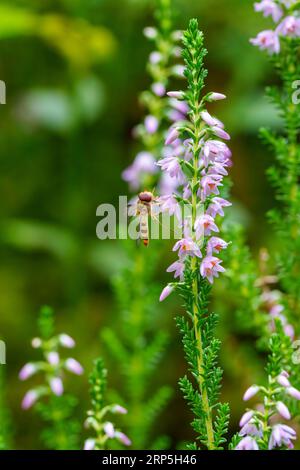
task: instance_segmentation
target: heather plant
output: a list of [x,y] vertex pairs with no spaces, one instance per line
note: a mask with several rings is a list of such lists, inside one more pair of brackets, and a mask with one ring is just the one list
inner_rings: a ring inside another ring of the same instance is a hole
[[[165,142],[167,146],[176,144],[180,151],[160,161],[160,166],[172,177],[178,178],[181,182],[181,190],[163,198],[163,208],[178,214],[180,223],[184,229],[184,238],[175,243],[173,251],[178,251],[178,259],[167,270],[180,280],[168,284],[162,292],[160,300],[164,300],[175,288],[184,299],[187,315],[178,317],[177,322],[183,338],[183,346],[191,377],[184,376],[178,383],[194,415],[193,426],[198,441],[188,445],[190,449],[206,448],[212,450],[223,448],[229,417],[229,405],[218,402],[223,372],[217,363],[220,342],[215,336],[214,331],[218,316],[208,310],[211,287],[216,277],[225,270],[220,259],[216,256],[229,245],[226,241],[212,234],[220,232],[216,220],[225,214],[223,208],[232,204],[218,195],[222,183],[223,177],[227,175],[227,168],[231,163],[231,153],[226,144],[219,139],[229,140],[230,136],[224,129],[223,123],[209,114],[206,108],[209,103],[226,97],[219,93],[202,94],[207,71],[204,67],[204,58],[207,52],[203,44],[203,35],[198,29],[198,23],[195,19],[190,21],[189,25],[183,36],[183,56],[185,64],[184,73],[188,86],[186,91],[168,92],[169,96],[186,103],[189,109],[187,120],[181,120],[170,128]],[[182,207],[189,207],[189,215],[182,221],[180,216]]]
[[36,384],[26,392],[22,402],[22,408],[25,410],[34,407],[42,419],[45,424],[41,436],[43,441],[48,448],[58,450],[70,450],[79,448],[79,435],[80,425],[74,417],[75,409],[77,405],[77,399],[72,395],[68,394],[64,394],[64,388],[63,379],[66,371],[76,375],[80,375],[84,372],[80,363],[72,357],[64,358],[61,354],[61,348],[68,349],[72,349],[75,345],[75,341],[67,334],[55,334],[54,317],[53,309],[44,306],[41,310],[38,322],[40,336],[32,339],[32,347],[41,353],[41,359],[26,363],[22,368],[19,374],[20,381],[24,381],[36,375],[42,376],[42,382]]
[[255,384],[250,386],[246,391],[243,397],[244,401],[248,401],[259,394],[262,396],[262,403],[258,404],[254,408],[250,408],[245,412],[240,421],[241,430],[238,434],[234,436],[230,445],[230,449],[241,450],[269,450],[276,449],[283,450],[292,449],[297,436],[294,428],[286,424],[292,417],[291,409],[295,410],[295,401],[300,400],[300,391],[293,386],[290,380],[291,351],[290,342],[283,329],[280,320],[276,320],[277,332],[270,337],[269,346],[270,352],[266,369],[268,379],[266,385],[260,386]]
[[[152,427],[171,396],[171,388],[165,385],[157,388],[154,392],[150,391],[168,342],[168,334],[159,327],[159,310],[157,306],[157,294],[159,287],[154,281],[155,271],[164,246],[158,242],[155,250],[148,250],[141,246],[133,246],[131,242],[124,245],[129,261],[121,273],[114,278],[113,285],[118,307],[119,331],[109,328],[102,330],[102,337],[108,350],[115,361],[115,365],[122,377],[123,388],[118,389],[119,401],[125,403],[129,411],[126,428],[135,449],[152,448],[159,449],[168,447],[168,439],[164,436],[151,436]],[[141,93],[141,101],[145,110],[145,118],[134,130],[134,135],[138,141],[141,149],[130,166],[124,170],[122,177],[129,185],[130,191],[151,190],[156,186],[162,194],[167,194],[174,186],[174,180],[166,175],[162,177],[156,164],[164,150],[164,134],[171,121],[184,116],[186,105],[167,96],[166,91],[171,77],[180,77],[183,68],[175,63],[179,53],[178,42],[180,34],[172,30],[171,0],[156,0],[156,13],[157,27],[146,27],[143,34],[154,43],[154,48],[149,57],[147,68],[151,80],[150,89]]]
[[103,450],[111,448],[111,443],[114,439],[126,446],[130,446],[132,441],[122,432],[115,427],[114,423],[108,420],[108,415],[122,415],[127,414],[127,409],[117,404],[107,404],[106,401],[107,375],[107,371],[104,366],[103,360],[100,358],[95,361],[94,368],[89,378],[90,385],[91,409],[87,413],[88,416],[85,422],[85,428],[93,430],[95,437],[88,438],[85,442],[84,447],[85,450]]

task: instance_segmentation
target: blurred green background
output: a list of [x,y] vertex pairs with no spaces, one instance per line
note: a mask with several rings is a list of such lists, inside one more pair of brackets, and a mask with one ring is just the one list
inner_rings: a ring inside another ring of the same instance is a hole
[[[120,243],[99,241],[96,237],[96,207],[103,202],[116,203],[119,194],[127,194],[127,188],[119,175],[135,156],[136,147],[130,130],[142,119],[143,111],[139,104],[138,94],[150,84],[144,67],[152,47],[142,34],[143,27],[153,24],[153,0],[0,0],[0,79],[5,81],[7,88],[7,104],[0,106],[0,334],[7,344],[7,364],[5,368],[8,384],[8,400],[15,424],[15,445],[19,448],[39,448],[39,421],[29,412],[20,412],[20,401],[28,385],[18,382],[17,374],[24,362],[33,356],[29,341],[36,333],[36,317],[41,304],[51,304],[57,313],[58,329],[70,333],[77,341],[76,356],[89,372],[93,358],[104,352],[99,337],[101,326],[114,324],[115,306],[110,283],[110,277],[126,263]],[[249,44],[249,39],[269,23],[253,12],[253,1],[246,0],[173,0],[175,28],[185,28],[190,17],[197,17],[206,37],[208,77],[208,89],[225,93],[229,98],[215,109],[231,134],[234,163],[232,174],[236,217],[246,228],[254,255],[261,245],[272,242],[264,214],[273,204],[273,197],[264,173],[272,159],[257,137],[259,125],[278,126],[276,115],[263,96],[265,84],[275,80],[265,57]],[[230,347],[226,347],[222,360],[225,371],[224,397],[233,403],[232,429],[234,430],[243,406],[241,399],[242,390],[252,381],[251,372],[257,365],[240,364],[238,356],[232,361]],[[190,436],[184,404],[178,392],[156,427],[172,436],[173,444]],[[165,360],[169,372],[162,378],[176,387],[177,379],[184,369],[178,335],[173,321],[174,311],[169,303],[168,311],[164,308],[164,321],[172,337],[171,349]],[[80,396],[81,420],[88,406],[87,376],[72,380],[70,387]],[[163,260],[156,279],[165,283]],[[112,381],[116,387],[119,379],[111,371]]]

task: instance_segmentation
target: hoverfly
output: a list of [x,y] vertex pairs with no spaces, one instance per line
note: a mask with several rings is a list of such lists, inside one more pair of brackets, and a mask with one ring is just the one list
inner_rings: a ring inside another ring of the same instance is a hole
[[139,222],[140,238],[145,246],[149,246],[149,216],[153,218],[155,217],[154,212],[155,212],[154,208],[159,204],[158,200],[151,191],[144,191],[139,193],[135,203],[129,205],[129,215],[135,216],[139,216]]

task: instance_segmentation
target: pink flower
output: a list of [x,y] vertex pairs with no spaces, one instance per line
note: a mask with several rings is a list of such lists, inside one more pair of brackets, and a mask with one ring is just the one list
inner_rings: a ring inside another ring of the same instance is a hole
[[128,413],[127,409],[120,405],[117,404],[113,406],[111,410],[113,414],[114,413],[121,414],[126,414]]
[[70,348],[70,349],[74,347],[75,346],[75,342],[73,338],[67,334],[64,334],[64,333],[59,336],[59,341],[61,345],[62,346],[66,348]]
[[83,368],[79,362],[73,358],[68,358],[65,363],[65,368],[71,372],[77,375],[82,375],[83,373]]
[[129,183],[131,189],[136,190],[140,187],[141,181],[141,177],[145,174],[154,174],[157,172],[156,161],[153,155],[149,152],[141,152],[137,154],[137,155],[133,163],[127,168],[123,171],[122,176],[124,180]]
[[224,215],[223,207],[228,207],[232,205],[230,202],[222,198],[218,197],[214,197],[212,200],[212,201],[207,210],[207,213],[213,217],[215,217],[217,214],[221,216],[225,216]]
[[37,338],[33,338],[31,342],[32,347],[36,349],[41,347],[42,343],[42,340],[40,338],[36,337]]
[[63,384],[61,378],[57,377],[53,377],[55,378],[50,379],[50,387],[52,391],[56,396],[60,396],[62,395],[64,391]]
[[149,57],[149,62],[154,65],[155,65],[161,62],[162,58],[162,54],[161,53],[157,51],[152,51]]
[[179,277],[181,281],[183,278],[184,270],[185,266],[183,262],[177,261],[168,267],[166,271],[169,272],[174,272],[174,276],[175,278]]
[[31,363],[26,363],[20,371],[19,374],[19,379],[23,381],[26,380],[37,372],[37,367],[35,364]]
[[287,394],[294,398],[298,400],[300,400],[300,392],[299,390],[295,388],[290,386],[290,387],[287,388]]
[[37,392],[33,390],[29,390],[25,395],[22,402],[22,405],[21,405],[23,409],[28,409],[34,405],[38,398],[38,396]]
[[230,135],[223,129],[218,126],[214,126],[211,128],[213,133],[218,137],[224,140],[230,140]]
[[277,34],[278,34],[295,38],[300,36],[300,19],[293,16],[288,16],[280,23],[276,30]]
[[173,195],[171,194],[171,195],[162,196],[159,200],[161,213],[162,212],[166,212],[170,214],[168,215],[176,215],[177,219],[180,220],[181,218],[181,214],[180,207],[177,201]]
[[214,92],[210,93],[207,99],[208,101],[213,102],[211,101],[216,101],[226,99],[226,95],[219,93]]
[[203,121],[207,124],[212,127],[214,126],[218,126],[219,121],[215,118],[210,115],[207,111],[202,111],[200,114],[201,117]]
[[194,241],[192,238],[186,237],[176,242],[173,248],[173,252],[174,251],[180,250],[179,251],[178,253],[180,257],[191,256],[195,256],[201,258],[202,256],[199,246]]
[[276,408],[278,412],[283,418],[287,420],[291,419],[291,416],[289,411],[287,407],[283,402],[280,401],[276,403]]
[[132,442],[131,441],[126,434],[118,431],[115,433],[115,437],[123,444],[127,446],[131,446]]
[[250,436],[247,436],[243,438],[236,447],[235,450],[259,450],[258,444],[254,438]]
[[212,284],[213,282],[213,278],[219,276],[219,272],[225,272],[225,270],[221,265],[220,267],[221,260],[215,257],[211,256],[207,256],[201,263],[200,272],[203,277],[207,278],[210,283]]
[[273,426],[271,435],[269,441],[269,447],[268,445],[269,450],[271,450],[276,447],[280,447],[285,446],[291,449],[294,447],[292,442],[290,441],[296,439],[296,433],[294,429],[286,425],[279,424],[275,424],[277,425]]
[[243,397],[243,400],[246,401],[247,401],[257,394],[260,388],[256,385],[251,385],[246,391]]
[[202,198],[205,199],[208,195],[213,194],[219,194],[219,190],[218,187],[222,185],[221,180],[222,182],[222,177],[221,175],[213,174],[215,175],[212,174],[204,176],[201,180],[202,194]]
[[96,445],[95,439],[89,438],[90,439],[86,439],[84,445],[84,450],[94,450],[95,448],[95,443]]
[[243,414],[239,423],[240,427],[242,427],[248,423],[251,419],[253,417],[254,411],[250,410]]
[[196,219],[194,227],[196,232],[196,238],[198,239],[203,238],[203,235],[207,236],[211,234],[212,231],[216,232],[220,232],[214,220],[210,215],[206,214],[200,216]]
[[250,41],[253,45],[257,46],[262,50],[266,50],[271,54],[276,53],[277,55],[280,51],[280,42],[277,33],[271,30],[267,30],[259,33],[256,38],[250,40]]
[[213,237],[211,238],[210,238],[207,244],[207,254],[211,255],[213,253],[220,253],[220,251],[227,248],[229,244],[222,239],[218,237]]
[[171,98],[177,99],[178,100],[182,100],[184,97],[184,95],[182,91],[171,91],[167,92],[167,95]]
[[171,128],[169,131],[165,141],[165,144],[168,145],[172,144],[177,138],[178,140],[179,135],[178,130],[175,128]]
[[106,422],[103,427],[103,429],[105,433],[108,438],[114,438],[116,434],[115,429],[113,423],[110,422]]
[[281,374],[277,377],[277,381],[281,386],[286,387],[290,387],[290,383],[288,379],[285,375]]
[[144,122],[146,131],[150,134],[154,134],[157,130],[159,126],[159,122],[157,118],[154,116],[150,115],[146,116],[146,117]]
[[173,292],[174,288],[173,286],[169,285],[167,285],[163,290],[160,296],[159,301],[162,302],[164,300]]
[[277,23],[281,18],[283,16],[283,12],[281,8],[272,0],[263,0],[259,3],[255,3],[254,6],[255,11],[259,12],[263,12],[264,17],[272,16],[273,20],[273,21]]
[[151,87],[154,94],[160,97],[164,96],[166,92],[166,89],[163,83],[157,82],[152,84],[152,87]]
[[249,435],[256,437],[262,437],[263,433],[262,429],[262,425],[259,423],[253,422],[255,421],[251,419],[245,423],[239,433],[240,436],[244,436]]
[[157,162],[157,165],[161,167],[163,171],[166,171],[170,176],[174,178],[178,178],[181,182],[183,180],[183,176],[180,164],[179,165],[179,160],[175,157],[167,157],[162,159]]
[[55,366],[59,364],[59,354],[57,352],[53,351],[49,353],[48,352],[47,359],[49,363],[50,364]]

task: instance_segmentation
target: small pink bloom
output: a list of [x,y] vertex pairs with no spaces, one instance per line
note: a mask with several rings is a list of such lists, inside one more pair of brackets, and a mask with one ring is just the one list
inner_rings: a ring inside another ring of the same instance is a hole
[[250,421],[254,414],[254,411],[250,410],[243,414],[239,423],[240,427],[242,427],[248,423]]
[[86,440],[85,441],[84,446],[84,450],[94,450],[95,448],[95,443],[96,445],[95,439],[90,438]]
[[255,3],[254,5],[255,11],[260,12],[262,12],[265,17],[272,16],[273,20],[273,21],[277,23],[281,18],[283,16],[283,12],[281,8],[272,0],[263,0],[259,3]]
[[283,402],[280,401],[276,403],[276,408],[278,412],[283,418],[287,420],[291,419],[291,416],[289,411],[287,407]]
[[110,422],[106,422],[103,427],[103,429],[108,438],[114,438],[116,433],[115,430],[114,425]]
[[183,262],[177,261],[175,262],[167,268],[167,272],[174,272],[174,276],[175,278],[179,277],[181,281],[183,278],[184,270],[185,266]]
[[294,429],[286,425],[279,424],[275,424],[277,425],[273,426],[272,432],[270,437],[268,449],[271,450],[276,447],[280,447],[285,446],[290,449],[294,447],[291,441],[296,439],[296,433]]
[[37,392],[33,390],[29,390],[25,395],[22,402],[22,408],[26,410],[27,409],[28,409],[34,405],[38,398],[38,396]]
[[64,390],[63,385],[61,378],[57,377],[53,377],[55,378],[50,379],[50,387],[52,391],[56,396],[60,396],[62,395]]
[[280,374],[277,379],[277,381],[281,386],[286,387],[290,387],[290,383],[288,379],[288,378],[281,374]]
[[153,83],[151,88],[155,95],[156,95],[160,97],[164,96],[166,92],[166,89],[163,83],[157,82],[155,83]]
[[275,31],[269,30],[265,30],[267,31],[260,32],[257,36],[256,38],[250,40],[250,41],[253,45],[257,46],[262,50],[266,50],[271,54],[276,53],[277,55],[280,51],[280,42],[278,36]]
[[283,36],[287,36],[295,38],[300,36],[300,19],[293,16],[288,16],[280,23],[276,30],[277,33],[283,35]]
[[127,446],[131,446],[132,442],[131,441],[128,437],[128,436],[121,432],[117,431],[115,434],[115,437],[123,444]]
[[218,237],[213,237],[211,238],[210,238],[207,244],[207,253],[210,255],[215,252],[216,253],[220,253],[220,251],[227,248],[229,244],[222,239]]
[[208,101],[216,101],[226,99],[226,95],[220,93],[212,92],[208,97]]
[[254,438],[250,436],[247,436],[243,438],[235,448],[235,450],[259,450],[258,444]]
[[19,374],[19,379],[23,381],[26,380],[37,372],[37,367],[35,364],[31,363],[26,363],[20,371]]
[[177,138],[178,140],[179,135],[178,130],[175,128],[171,128],[169,132],[165,141],[165,144],[168,145],[172,144]]
[[48,352],[47,359],[49,363],[50,364],[55,366],[59,364],[59,354],[57,352],[53,351],[49,353]]
[[222,186],[222,177],[221,175],[213,174],[209,174],[211,175],[206,175],[202,177],[201,181],[202,195],[202,199],[204,199],[211,194],[215,194],[218,195],[219,193],[219,186]]
[[215,257],[211,256],[207,256],[202,262],[200,268],[200,272],[203,277],[207,278],[212,285],[213,281],[214,276],[215,277],[219,277],[219,273],[221,272],[225,272],[225,269],[219,264],[223,261]]
[[114,413],[121,414],[126,414],[128,413],[127,409],[120,405],[117,404],[113,406],[111,411]]
[[287,391],[288,395],[289,395],[294,398],[298,400],[300,400],[300,391],[297,389],[291,386],[287,388]]
[[232,205],[230,202],[222,198],[218,197],[214,197],[211,202],[207,210],[207,213],[213,217],[215,217],[217,214],[221,216],[225,216],[224,215],[223,207],[228,207]]
[[59,341],[61,345],[62,346],[66,348],[72,348],[75,346],[75,342],[73,338],[67,334],[64,333],[59,336]]
[[200,114],[201,117],[203,121],[207,124],[212,127],[213,126],[217,126],[219,121],[215,118],[210,115],[207,111],[202,111]]
[[65,363],[65,368],[71,372],[77,375],[82,375],[83,373],[83,368],[79,362],[73,358],[68,358]]
[[41,347],[42,343],[42,340],[40,338],[36,337],[37,338],[33,338],[31,342],[32,347],[36,349]]
[[192,238],[186,237],[176,242],[173,248],[173,252],[174,251],[180,250],[178,251],[180,257],[191,256],[195,256],[201,258],[202,256],[199,246],[197,244]]
[[196,238],[199,239],[204,237],[202,236],[207,236],[211,234],[212,231],[216,232],[220,232],[214,220],[210,215],[206,214],[205,214],[198,217],[195,222],[194,228],[196,232]]
[[144,122],[146,131],[150,134],[154,134],[157,130],[159,126],[159,122],[157,118],[154,116],[150,115],[146,116],[146,117]]
[[180,100],[184,98],[184,96],[183,92],[179,91],[169,91],[168,93],[167,91],[167,95],[171,98],[174,98],[178,100]]
[[253,385],[247,389],[243,397],[243,400],[246,401],[247,401],[257,394],[260,388],[256,385]]
[[162,59],[162,55],[161,53],[157,51],[152,51],[149,57],[149,62],[154,65],[160,63]]
[[161,303],[164,300],[173,292],[174,288],[173,286],[167,285],[163,290],[161,294],[159,299]]
[[230,135],[223,129],[218,126],[213,126],[212,128],[212,132],[218,137],[224,140],[230,140]]

